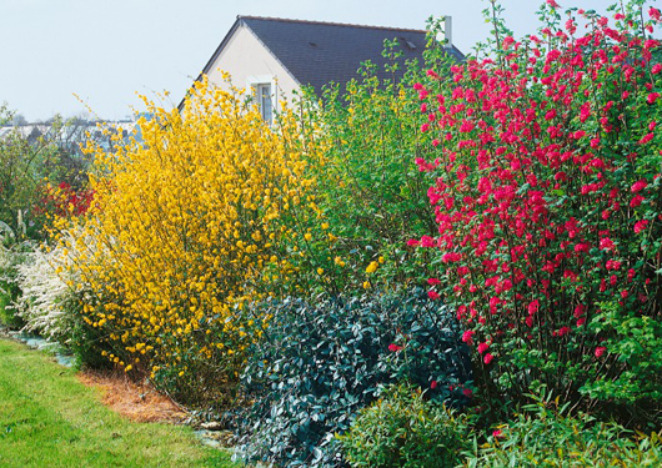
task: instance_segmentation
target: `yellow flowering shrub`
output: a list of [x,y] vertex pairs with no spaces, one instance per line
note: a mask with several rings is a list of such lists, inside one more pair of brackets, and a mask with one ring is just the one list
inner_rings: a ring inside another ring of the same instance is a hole
[[244,359],[244,352],[253,339],[258,338],[269,317],[239,318],[244,302],[259,299],[264,293],[295,284],[298,258],[305,256],[296,232],[308,242],[310,234],[297,228],[318,215],[311,190],[315,181],[303,175],[310,156],[304,153],[299,125],[291,111],[283,110],[277,124],[270,128],[240,91],[211,87],[205,79],[196,83],[181,113],[177,109],[167,110],[145,100],[152,118],[138,121],[144,143],[131,142],[109,153],[98,147],[88,146],[95,158],[95,173],[90,178],[95,200],[86,216],[78,219],[85,233],[77,239],[96,238],[95,246],[78,266],[83,269],[81,282],[73,287],[85,291],[82,312],[85,323],[103,337],[103,352],[110,361],[129,371],[138,371],[150,376],[182,401],[192,402],[220,398],[234,387]]

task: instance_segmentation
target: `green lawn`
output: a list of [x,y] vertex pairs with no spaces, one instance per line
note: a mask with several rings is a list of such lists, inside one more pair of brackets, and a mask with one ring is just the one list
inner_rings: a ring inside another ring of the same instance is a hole
[[203,446],[188,427],[152,423],[146,424],[134,423],[124,419],[101,404],[99,392],[85,386],[76,380],[74,371],[57,365],[48,355],[28,349],[19,343],[0,339],[0,467],[171,467],[206,466],[233,467],[229,453]]

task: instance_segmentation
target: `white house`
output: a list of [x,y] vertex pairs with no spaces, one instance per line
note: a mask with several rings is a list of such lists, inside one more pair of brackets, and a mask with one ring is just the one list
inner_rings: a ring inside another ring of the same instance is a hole
[[[383,68],[387,60],[382,55],[385,40],[396,40],[404,59],[422,59],[422,53],[426,45],[426,31],[419,30],[296,20],[247,16],[239,16],[205,66],[200,76],[207,75],[210,82],[223,87],[222,72],[228,72],[232,78],[233,86],[253,88],[264,119],[271,122],[272,113],[280,99],[292,97],[293,92],[303,85],[310,85],[319,96],[324,85],[330,82],[342,84],[358,76],[357,70],[362,62],[369,60],[377,65],[377,75],[381,78],[387,78]],[[450,35],[450,18],[447,18],[446,28],[447,36],[446,51],[458,60],[463,60],[464,56],[452,43]]]

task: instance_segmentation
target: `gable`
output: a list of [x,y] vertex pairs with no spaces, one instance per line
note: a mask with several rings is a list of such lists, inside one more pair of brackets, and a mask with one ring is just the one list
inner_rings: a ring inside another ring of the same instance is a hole
[[240,89],[259,82],[270,82],[277,77],[278,81],[278,88],[284,96],[291,96],[292,91],[298,89],[300,85],[291,74],[264,45],[248,27],[238,21],[231,30],[205,67],[203,73],[207,75],[210,82],[221,87],[225,87],[222,77],[222,72],[228,72],[232,80],[232,84]]

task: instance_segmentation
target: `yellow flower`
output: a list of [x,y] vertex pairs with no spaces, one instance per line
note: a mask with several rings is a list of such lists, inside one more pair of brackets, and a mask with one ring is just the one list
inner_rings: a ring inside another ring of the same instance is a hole
[[372,261],[368,266],[366,269],[366,272],[370,274],[375,272],[376,271],[378,267],[378,263],[374,261]]

